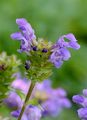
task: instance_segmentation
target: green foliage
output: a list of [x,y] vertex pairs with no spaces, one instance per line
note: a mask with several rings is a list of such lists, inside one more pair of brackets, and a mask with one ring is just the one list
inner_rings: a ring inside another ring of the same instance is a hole
[[18,61],[15,55],[7,56],[8,55],[4,52],[3,52],[1,53],[0,54],[0,101],[1,103],[4,98],[5,98],[10,87],[10,85],[14,79],[16,77],[13,77],[13,73],[14,75],[17,71],[18,73],[18,67],[21,63],[19,59]]

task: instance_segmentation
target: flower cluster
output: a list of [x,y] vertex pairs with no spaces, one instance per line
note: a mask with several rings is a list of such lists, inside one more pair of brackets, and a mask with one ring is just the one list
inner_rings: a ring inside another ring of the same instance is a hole
[[[27,57],[24,66],[26,70],[26,73],[25,71],[28,80],[32,80],[30,81],[24,81],[18,78],[17,80],[12,83],[12,87],[15,88],[15,92],[11,92],[8,97],[8,98],[4,100],[5,104],[6,104],[10,107],[13,108],[12,116],[16,117],[20,120],[21,120],[22,117],[22,120],[40,120],[41,117],[50,116],[57,116],[63,108],[69,108],[71,105],[68,99],[67,98],[66,91],[61,88],[53,89],[49,80],[45,80],[47,79],[51,76],[52,72],[52,67],[55,66],[56,68],[60,68],[64,61],[67,61],[71,56],[70,52],[69,52],[68,48],[72,48],[76,50],[80,49],[80,45],[78,44],[76,39],[74,35],[71,33],[64,35],[59,38],[56,43],[53,43],[49,41],[42,39],[37,39],[34,31],[30,24],[28,23],[26,19],[22,18],[16,19],[16,21],[19,28],[20,32],[18,32],[11,34],[11,38],[15,40],[19,40],[21,42],[20,49],[18,50],[21,54],[23,51],[26,55]],[[22,91],[23,94],[22,97],[21,97],[16,93],[20,91]],[[3,66],[0,66],[0,69],[3,69]],[[40,81],[40,82],[43,81],[42,83],[36,83]],[[30,93],[28,89],[28,88],[30,88]],[[35,88],[33,86],[36,85]],[[24,102],[24,98],[26,98],[25,100]],[[29,95],[30,97],[30,98],[28,97]],[[21,83],[21,87],[20,85]],[[30,95],[31,93],[31,97]],[[14,98],[15,96],[15,100]]]
[[[32,94],[29,102],[26,107],[26,108],[22,117],[22,120],[40,120],[41,117],[51,116],[54,117],[58,115],[64,107],[65,108],[69,108],[71,107],[71,103],[70,102],[67,98],[67,96],[66,91],[61,88],[54,89],[51,87],[51,83],[50,80],[45,80],[41,83],[37,83]],[[19,115],[23,104],[23,98],[22,100],[20,96],[18,96],[18,95],[15,90],[15,92],[13,92],[9,93],[8,99],[7,97],[4,101],[4,102],[6,105],[12,109],[14,110],[11,113],[12,116],[18,118]],[[18,78],[19,79],[17,79],[13,82],[11,86],[17,90],[21,90],[23,92],[26,96],[28,88],[30,84],[30,81],[23,80]],[[35,102],[36,100],[36,102],[34,105],[33,101]],[[20,85],[21,83],[21,87]]]
[[[63,61],[67,61],[71,56],[69,50],[66,48],[72,48],[78,50],[80,47],[80,45],[78,44],[76,39],[73,34],[69,33],[71,34],[64,35],[60,37],[56,43],[56,44],[53,45],[51,50],[52,52],[51,56],[50,57],[50,61],[56,66],[54,67],[60,68],[63,63]],[[66,38],[68,41],[65,41]]]
[[84,89],[83,91],[83,95],[74,95],[73,98],[73,103],[74,101],[77,105],[78,104],[82,106],[82,108],[78,109],[78,112],[77,110],[79,118],[82,120],[87,120],[87,89]]
[[[13,39],[21,41],[20,52],[26,52],[29,56],[31,53],[31,56],[33,51],[36,53],[34,54],[38,53],[38,55],[43,56],[43,53],[47,53],[45,55],[48,57],[45,57],[45,59],[55,65],[55,67],[60,68],[63,63],[63,61],[67,61],[70,57],[71,56],[70,53],[67,48],[71,48],[76,49],[76,50],[80,48],[80,45],[78,44],[76,39],[72,33],[65,35],[61,36],[57,41],[55,44],[53,44],[50,42],[48,42],[42,39],[36,40],[36,35],[35,37],[34,31],[31,26],[24,18],[19,18],[21,19],[17,19],[16,22],[18,24],[19,28],[21,31],[22,32],[17,32],[12,34],[11,37]],[[25,67],[28,68],[30,67]]]

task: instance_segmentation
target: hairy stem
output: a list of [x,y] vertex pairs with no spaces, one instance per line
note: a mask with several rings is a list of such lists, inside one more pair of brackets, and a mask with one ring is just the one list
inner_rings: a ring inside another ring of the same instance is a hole
[[21,120],[22,116],[24,112],[28,101],[32,93],[33,89],[35,85],[35,83],[32,83],[32,80],[27,94],[23,105],[22,109],[18,118],[18,120]]

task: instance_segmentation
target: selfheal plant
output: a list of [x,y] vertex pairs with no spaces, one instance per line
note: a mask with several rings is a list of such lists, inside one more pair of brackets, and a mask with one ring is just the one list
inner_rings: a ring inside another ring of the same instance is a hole
[[[20,30],[20,32],[13,33],[11,36],[12,39],[19,40],[21,42],[20,49],[17,51],[21,52],[25,52],[27,56],[27,59],[25,63],[25,67],[27,71],[26,73],[29,79],[33,80],[34,81],[40,81],[48,78],[52,73],[52,69],[51,69],[54,64],[56,66],[54,67],[60,68],[63,63],[63,61],[67,61],[70,57],[71,56],[69,51],[68,48],[72,48],[77,50],[78,49],[80,48],[80,45],[78,44],[76,39],[73,34],[69,34],[61,36],[54,45],[52,42],[47,41],[43,39],[36,40],[36,35],[35,37],[34,31],[29,23],[23,18],[20,19],[17,19],[16,22],[17,23]],[[66,39],[68,40],[65,40]]]
[[78,115],[81,120],[87,120],[87,89],[84,89],[83,91],[83,95],[74,95],[72,99],[73,99],[73,103],[74,102],[77,104],[82,106],[83,107],[77,110]]
[[21,110],[18,120],[21,120],[23,114],[26,108],[26,105],[31,95],[31,94],[36,82],[43,81],[45,79],[49,78],[52,74],[52,67],[55,66],[56,68],[60,68],[64,61],[67,61],[71,56],[69,51],[68,48],[72,48],[78,50],[80,47],[80,45],[78,44],[76,39],[72,33],[70,33],[66,35],[61,36],[57,42],[55,43],[50,42],[43,39],[39,39],[37,40],[33,29],[29,23],[28,23],[26,19],[22,18],[18,18],[20,19],[16,19],[16,23],[17,23],[20,30],[20,32],[13,33],[11,36],[11,38],[15,40],[19,40],[21,42],[20,49],[18,50],[20,53],[24,52],[27,56],[27,58],[25,62],[26,74],[27,78],[31,80],[31,84],[29,88],[28,92],[26,96],[25,101]]

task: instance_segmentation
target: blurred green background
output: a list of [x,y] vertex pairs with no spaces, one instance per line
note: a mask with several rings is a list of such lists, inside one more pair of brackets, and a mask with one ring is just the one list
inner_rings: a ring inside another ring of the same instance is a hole
[[[71,99],[74,94],[81,93],[81,92],[83,88],[87,88],[87,39],[87,0],[0,0],[0,52],[3,51],[7,51],[8,54],[12,54],[15,53],[19,58],[23,58],[18,52],[17,54],[17,50],[19,47],[19,42],[12,41],[10,37],[10,34],[17,31],[18,30],[17,26],[15,22],[16,18],[20,18],[22,17],[27,19],[31,24],[35,30],[36,35],[41,38],[41,37],[55,42],[61,35],[69,33],[73,33],[76,37],[78,41],[81,46],[81,49],[77,51],[71,50],[72,55],[71,59],[63,64],[62,68],[58,69],[54,69],[54,75],[52,76],[53,86],[56,87],[60,86],[64,88],[68,93],[68,97]],[[61,114],[61,115],[54,119],[55,118],[48,118],[45,120],[78,120],[76,109],[79,107],[74,104],[73,105],[72,109],[66,110],[64,110]],[[3,113],[4,116],[4,112],[3,112],[4,108],[0,108],[0,113]]]

